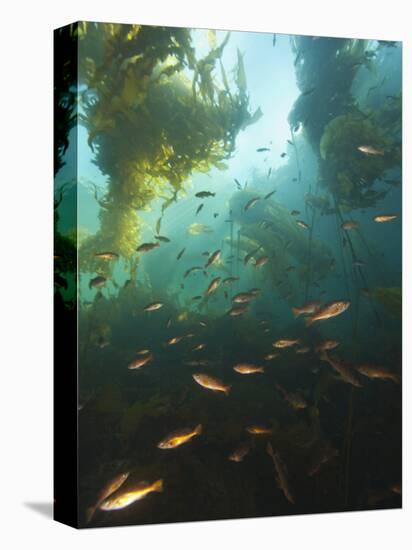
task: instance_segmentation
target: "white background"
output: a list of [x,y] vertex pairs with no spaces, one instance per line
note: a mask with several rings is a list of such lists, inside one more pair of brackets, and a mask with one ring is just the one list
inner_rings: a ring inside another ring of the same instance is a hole
[[[404,467],[404,510],[280,518],[77,531],[52,521],[47,513],[52,503],[52,118],[52,29],[76,20],[89,20],[264,31],[301,34],[404,40],[404,261],[404,281],[410,274],[410,248],[411,166],[411,16],[405,0],[284,1],[280,2],[255,0],[246,3],[211,0],[200,2],[173,0],[163,3],[159,0],[135,1],[69,1],[9,2],[1,8],[0,33],[1,84],[0,119],[1,160],[0,167],[0,278],[0,420],[0,548],[81,549],[188,548],[200,550],[211,546],[237,548],[265,547],[345,550],[349,548],[400,549],[410,548],[411,528],[406,525],[412,520],[409,502],[410,476]],[[410,325],[409,320],[410,292],[404,287],[404,466],[410,461],[410,438],[406,436],[411,406],[406,403],[409,392]]]

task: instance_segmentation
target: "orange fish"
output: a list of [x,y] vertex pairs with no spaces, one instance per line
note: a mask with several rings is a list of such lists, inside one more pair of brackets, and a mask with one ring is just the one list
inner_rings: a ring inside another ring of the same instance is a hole
[[231,388],[231,386],[225,384],[220,380],[216,378],[210,376],[206,374],[198,373],[192,375],[193,379],[200,385],[205,388],[214,391],[220,391],[225,393],[225,395],[228,395]]
[[349,307],[351,303],[350,301],[338,300],[340,301],[335,301],[328,304],[319,310],[313,315],[305,318],[305,322],[306,326],[311,326],[314,322],[318,321],[322,321],[339,315],[346,311]]
[[399,376],[393,373],[382,367],[372,365],[368,364],[363,364],[357,367],[358,372],[367,377],[373,379],[390,380],[396,383],[400,382]]
[[241,363],[234,366],[233,369],[240,374],[249,374],[260,373],[264,373],[264,369],[263,367],[259,367],[255,365],[246,363]]
[[173,432],[164,438],[157,446],[161,449],[170,449],[175,448],[189,441],[194,437],[202,433],[202,425],[200,424],[193,429],[188,429],[188,428],[177,430]]

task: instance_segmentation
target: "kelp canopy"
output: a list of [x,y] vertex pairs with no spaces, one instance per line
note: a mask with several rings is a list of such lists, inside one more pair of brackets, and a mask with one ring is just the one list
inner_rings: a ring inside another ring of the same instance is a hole
[[[79,27],[79,34],[82,63],[80,69],[82,121],[89,131],[89,143],[95,154],[95,162],[108,178],[108,188],[104,198],[100,200],[100,231],[84,243],[82,259],[90,269],[93,251],[110,250],[130,259],[139,240],[139,219],[136,212],[147,207],[154,198],[161,197],[165,200],[162,211],[174,200],[193,171],[207,171],[213,166],[224,169],[224,159],[228,159],[234,150],[236,134],[260,115],[258,110],[253,117],[249,112],[244,69],[240,52],[235,73],[235,89],[230,88],[221,60],[223,50],[229,38],[229,33],[221,44],[217,45],[213,34],[209,53],[203,59],[196,59],[189,29],[127,25],[82,23]],[[215,71],[218,60],[220,66],[221,84],[217,85]]]
[[[370,71],[374,69],[376,53],[372,41],[332,38],[292,37],[292,47],[296,55],[295,66],[298,86],[301,92],[289,116],[289,122],[292,129],[302,128],[305,136],[319,158],[320,183],[330,191],[340,206],[348,210],[373,206],[385,195],[385,191],[378,192],[372,189],[377,180],[382,179],[386,171],[400,164],[399,134],[401,125],[401,102],[389,97],[383,99],[379,108],[368,104],[367,99],[361,109],[353,94],[353,82],[361,66]],[[385,152],[383,155],[366,155],[357,149],[364,144]]]

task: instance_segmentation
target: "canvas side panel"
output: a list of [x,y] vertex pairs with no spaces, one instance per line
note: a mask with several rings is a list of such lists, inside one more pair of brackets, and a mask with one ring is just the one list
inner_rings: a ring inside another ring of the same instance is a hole
[[77,371],[77,148],[77,23],[54,31],[54,519],[74,527],[78,525],[77,443],[78,388]]

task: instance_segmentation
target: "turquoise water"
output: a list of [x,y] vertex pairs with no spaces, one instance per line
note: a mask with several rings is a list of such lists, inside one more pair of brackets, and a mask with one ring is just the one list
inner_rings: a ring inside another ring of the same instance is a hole
[[[192,128],[205,136],[209,130],[189,109],[187,133],[173,133],[172,122],[164,120],[170,136],[158,150],[151,128],[138,121],[153,118],[153,128],[163,107],[154,81],[146,97],[138,94],[145,54],[132,58],[140,46],[139,33],[132,39],[107,38],[99,25],[81,36],[79,54],[79,124],[68,130],[69,144],[56,177],[56,191],[65,184],[63,199],[57,209],[57,232],[75,244],[79,263],[77,274],[61,263],[65,253],[56,242],[56,272],[69,283],[55,285],[67,308],[78,308],[79,507],[82,526],[102,526],[370,509],[401,506],[401,148],[401,44],[281,35],[233,32],[219,59],[211,69],[215,86],[222,91],[220,63],[224,66],[232,95],[239,84],[239,68],[243,63],[249,117],[260,107],[260,119],[237,128],[232,151],[200,171],[189,168],[174,197],[172,166],[181,166],[184,152],[175,135],[190,147]],[[106,483],[125,471],[130,475],[114,496],[143,483],[163,479],[163,489],[118,510],[106,511],[97,497]],[[201,59],[225,39],[226,32],[189,31],[196,58]],[[175,430],[193,431],[200,423],[202,430],[174,449],[160,449],[157,444]],[[119,84],[125,73],[139,76],[131,101]],[[225,391],[207,388],[192,377],[199,373],[216,379]],[[326,305],[345,300],[345,311],[329,314]],[[194,71],[187,65],[178,73],[182,81],[192,82]],[[156,48],[160,43],[159,27],[145,30]],[[259,372],[242,375],[232,367],[251,364]],[[227,459],[240,444],[246,452],[239,462]],[[179,103],[169,110],[170,93],[164,97],[164,113],[178,113]],[[334,340],[334,349],[323,353],[318,347],[326,340]],[[153,176],[156,162],[163,163],[164,179]],[[86,77],[91,58],[100,71]],[[97,114],[108,116],[96,134]],[[136,251],[144,242],[156,246],[146,252]],[[130,368],[133,360],[147,358],[139,368]],[[89,522],[86,510],[98,505]],[[267,433],[251,434],[253,424]],[[375,221],[376,216],[393,216],[393,220]],[[77,178],[72,180],[73,162],[77,163]],[[207,139],[196,155],[205,155]],[[168,162],[161,156],[168,146]],[[72,211],[77,205],[77,227]],[[175,122],[184,128],[185,117]]]

